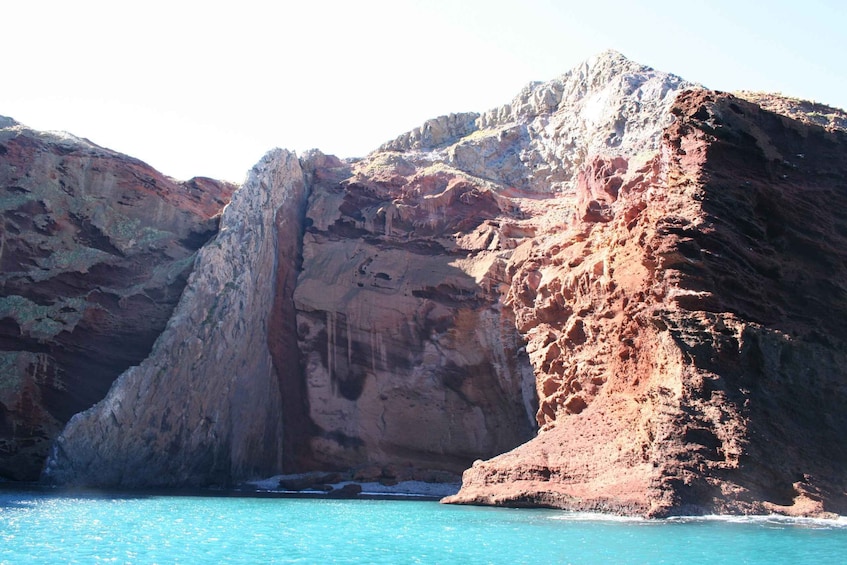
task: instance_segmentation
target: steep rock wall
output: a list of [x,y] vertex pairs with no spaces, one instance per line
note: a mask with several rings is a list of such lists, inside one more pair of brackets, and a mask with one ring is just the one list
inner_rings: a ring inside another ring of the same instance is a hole
[[223,229],[220,256],[211,244],[204,249],[181,306],[150,359],[126,374],[103,403],[71,421],[56,447],[47,475],[58,482],[121,485],[225,484],[252,475],[322,468],[374,467],[377,475],[402,465],[416,478],[435,470],[459,471],[476,458],[497,457],[473,463],[454,502],[599,510],[653,516],[699,512],[819,514],[845,511],[844,329],[845,135],[839,128],[844,113],[830,112],[822,129],[804,115],[802,103],[757,97],[786,116],[650,69],[610,51],[551,82],[531,84],[510,104],[483,114],[455,114],[430,121],[362,159],[345,162],[314,151],[295,167],[292,155],[284,158],[286,175],[264,160],[245,194],[254,194],[258,177],[271,188],[287,184],[297,206],[250,208],[263,239]]
[[583,171],[579,187],[586,214],[563,238],[565,245],[540,246],[534,259],[519,266],[512,289],[518,320],[526,319],[530,354],[538,377],[542,432],[534,440],[507,454],[475,465],[465,473],[462,491],[449,501],[606,510],[655,516],[690,513],[761,513],[816,514],[845,512],[845,403],[843,308],[847,307],[843,281],[847,153],[844,133],[803,124],[726,95],[697,90],[682,95],[671,110],[678,120],[665,131],[660,153],[634,173],[623,158],[603,159]]
[[7,118],[0,118],[0,477],[21,480],[37,480],[51,443],[71,416],[102,399],[114,379],[130,366],[139,363],[148,353],[167,322],[186,283],[197,249],[216,233],[219,215],[235,186],[199,177],[183,183],[163,176],[144,163],[66,134],[35,132]]
[[[674,94],[687,83],[676,77],[651,70],[610,51],[549,84],[532,84],[509,105],[483,115],[461,114],[433,120],[357,162],[347,163],[314,152],[304,158],[304,172],[311,191],[304,225],[302,265],[296,251],[276,253],[276,281],[268,330],[268,348],[280,378],[284,468],[290,471],[318,468],[385,467],[404,467],[412,476],[426,477],[431,470],[459,472],[475,459],[490,457],[530,439],[536,431],[537,388],[524,337],[528,330],[508,298],[517,267],[525,261],[537,234],[545,236],[574,221],[581,205],[574,198],[575,164],[585,161],[585,146],[600,152],[621,146],[626,156],[636,156],[655,146]],[[136,450],[160,450],[172,432],[149,419],[129,431]],[[149,395],[134,402],[142,413],[165,412],[171,400]],[[276,226],[278,238],[299,243],[299,231],[290,224]],[[238,355],[243,343],[229,341],[215,345],[219,355]],[[79,481],[80,472],[52,473],[52,477]],[[177,479],[159,472],[162,485]],[[113,475],[104,482],[127,482]],[[292,272],[302,269],[294,287]],[[188,381],[193,367],[179,378]]]
[[123,373],[104,400],[71,420],[56,442],[43,474],[46,481],[81,485],[133,487],[191,485],[227,485],[235,481],[274,474],[281,469],[283,448],[280,379],[269,349],[269,327],[274,305],[286,298],[277,294],[278,256],[297,256],[298,239],[282,239],[276,234],[302,231],[302,215],[307,193],[300,163],[294,154],[275,149],[256,165],[224,211],[219,234],[198,253],[196,265],[174,314],[147,360]]
[[366,465],[408,467],[416,477],[430,470],[460,472],[475,459],[508,450],[532,437],[534,429],[533,375],[515,328],[511,310],[500,303],[499,286],[506,284],[502,249],[490,239],[494,224],[509,217],[510,210],[503,211],[491,189],[459,172],[407,159],[394,153],[380,153],[355,165],[343,180],[325,175],[331,182],[317,182],[311,190],[303,252],[303,267],[294,296],[311,434],[302,437],[299,467],[346,468]]
[[483,114],[456,114],[437,118],[383,146],[345,172],[336,167],[314,186],[309,205],[301,274],[294,292],[308,425],[303,428],[297,465],[311,467],[402,464],[460,470],[476,459],[513,448],[535,433],[536,382],[524,343],[529,327],[508,297],[519,266],[525,262],[537,235],[546,238],[574,220],[581,206],[604,207],[602,196],[580,203],[574,194],[578,171],[588,154],[614,151],[633,158],[657,148],[662,128],[673,120],[667,110],[679,90],[691,83],[629,61],[616,52],[607,52],[551,82],[530,84],[511,103]]

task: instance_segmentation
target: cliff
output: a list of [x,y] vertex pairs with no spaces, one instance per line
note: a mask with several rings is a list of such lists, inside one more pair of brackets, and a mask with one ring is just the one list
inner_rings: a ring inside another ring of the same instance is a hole
[[845,399],[844,255],[847,149],[842,111],[771,95],[718,93],[607,52],[548,82],[530,84],[510,103],[490,111],[442,116],[385,144],[366,158],[344,161],[313,151],[299,158],[280,152],[264,159],[224,213],[220,234],[202,249],[180,304],[149,358],[120,377],[104,400],[72,420],[56,444],[44,475],[53,482],[107,486],[230,484],[265,474],[323,469],[356,470],[370,478],[434,478],[465,469],[462,490],[448,502],[554,507],[656,516],[686,513],[845,513]]
[[17,480],[37,480],[51,444],[70,417],[101,399],[119,373],[144,359],[170,317],[191,270],[196,251],[217,231],[218,215],[236,187],[202,177],[180,183],[164,176],[142,162],[67,134],[36,132],[8,118],[0,117],[0,476]]
[[278,150],[268,153],[252,170],[223,212],[219,233],[200,252],[176,311],[146,360],[122,374],[103,401],[73,417],[55,443],[43,475],[53,482],[128,487],[227,484],[231,477],[250,477],[272,474],[281,468],[282,434],[280,379],[268,346],[269,327],[277,292],[277,257],[289,255],[300,245],[297,238],[284,239],[277,234],[300,233],[306,188],[298,159],[290,153]]
[[506,297],[519,265],[536,241],[569,220],[572,186],[587,151],[620,146],[630,155],[657,146],[662,126],[672,119],[665,111],[685,81],[651,70],[610,52],[551,82],[530,84],[509,104],[483,114],[456,114],[431,120],[420,128],[403,135],[343,171],[337,168],[312,186],[303,251],[303,267],[294,296],[309,425],[295,441],[294,468],[408,465],[460,472],[475,460],[508,450],[530,439],[536,431],[536,370],[524,344],[528,326]]
[[[608,205],[603,215],[586,214],[554,244],[539,241],[536,259],[523,264],[513,280],[510,298],[531,321],[528,342],[539,383],[541,433],[529,443],[489,461],[476,463],[465,473],[462,491],[451,502],[546,506],[658,516],[691,513],[845,513],[845,401],[843,309],[847,307],[843,285],[846,157],[844,132],[795,121],[729,95],[702,90],[682,93],[669,111],[677,118],[664,132],[660,150],[636,171],[620,156],[599,158],[581,174],[577,189],[586,199],[602,196]],[[544,301],[561,305],[551,324],[540,317]],[[534,272],[537,288],[522,287]]]

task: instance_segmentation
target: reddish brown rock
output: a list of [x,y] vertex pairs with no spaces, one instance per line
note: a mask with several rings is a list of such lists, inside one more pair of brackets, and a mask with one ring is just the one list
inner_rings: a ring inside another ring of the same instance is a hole
[[115,378],[126,368],[143,360],[168,320],[185,284],[197,249],[216,232],[219,214],[235,186],[199,177],[182,183],[166,177],[139,161],[68,135],[32,131],[6,118],[0,118],[0,305],[0,476],[20,480],[36,480],[51,442],[71,416],[102,398]]
[[[556,233],[575,211],[570,185],[588,150],[624,145],[626,157],[654,146],[664,125],[673,118],[665,110],[685,81],[626,60],[617,53],[605,53],[551,82],[530,84],[510,104],[481,115],[461,114],[440,117],[380,148],[377,152],[351,164],[347,179],[324,173],[326,180],[312,186],[303,249],[303,266],[294,295],[305,408],[308,426],[300,416],[285,427],[296,426],[298,452],[290,462],[296,468],[397,464],[456,472],[478,458],[513,448],[534,434],[535,380],[522,337],[530,328],[507,298],[518,268],[531,257],[535,235]],[[628,162],[625,157],[604,169],[611,182],[589,201],[607,206],[616,196],[615,173]],[[528,271],[520,283],[532,294],[542,282],[540,272]],[[571,340],[584,341],[586,330],[577,317],[568,331]],[[567,400],[570,410],[579,411],[587,399],[577,395]],[[557,304],[549,304],[548,315],[558,317]]]
[[[538,258],[519,265],[511,290],[518,320],[524,324],[539,385],[541,434],[531,442],[487,462],[478,462],[465,473],[463,489],[451,502],[544,506],[658,516],[687,513],[779,513],[813,515],[847,512],[844,470],[847,466],[845,352],[847,296],[842,282],[847,274],[847,191],[847,136],[777,115],[728,95],[701,90],[683,94],[671,110],[678,120],[665,131],[660,151],[650,162],[635,170],[593,163],[581,178],[579,190],[594,195],[609,183],[609,171],[619,177],[618,197],[605,199],[605,217],[586,215],[554,244],[539,242]],[[523,282],[540,278],[544,282],[526,287]]]
[[531,371],[509,309],[499,303],[499,286],[506,283],[502,252],[492,239],[497,219],[510,217],[502,211],[496,195],[483,183],[448,167],[435,167],[417,157],[381,152],[354,165],[343,181],[327,174],[312,185],[303,250],[303,266],[294,295],[300,353],[304,370],[302,387],[309,425],[286,418],[287,428],[299,434],[291,442],[298,450],[289,454],[292,469],[401,465],[459,473],[475,459],[503,452],[531,438],[534,432]]

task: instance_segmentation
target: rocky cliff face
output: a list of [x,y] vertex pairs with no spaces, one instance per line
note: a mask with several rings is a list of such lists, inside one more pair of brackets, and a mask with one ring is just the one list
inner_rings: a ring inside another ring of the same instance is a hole
[[163,176],[143,163],[66,134],[47,134],[33,131],[7,118],[0,117],[0,477],[22,480],[37,480],[51,443],[71,416],[102,398],[115,378],[126,368],[143,360],[168,320],[190,273],[196,250],[216,232],[219,214],[235,186],[199,177],[182,183]]
[[228,483],[281,470],[372,468],[372,474],[425,476],[466,468],[461,492],[451,502],[590,509],[655,516],[708,512],[845,513],[845,399],[844,254],[847,154],[843,112],[772,96],[745,94],[746,100],[706,89],[607,52],[553,81],[528,85],[511,103],[483,114],[457,114],[432,120],[359,160],[343,161],[313,151],[299,160],[282,153],[265,159],[225,213],[220,236],[203,249],[174,318],[146,361],[122,376],[105,401],[73,419],[57,444],[46,475],[56,482],[107,485]]
[[460,472],[476,459],[507,450],[531,438],[534,432],[534,379],[510,310],[500,303],[500,287],[507,283],[503,249],[492,238],[499,222],[508,222],[516,213],[483,182],[426,158],[393,152],[377,154],[355,165],[345,180],[313,184],[303,248],[303,266],[294,296],[306,402],[313,432],[298,438],[297,466],[339,467],[397,465]]
[[301,233],[306,187],[298,159],[290,153],[275,149],[255,166],[222,215],[219,234],[198,253],[196,266],[171,320],[146,360],[122,374],[105,399],[87,411],[75,416],[60,435],[45,469],[45,478],[53,482],[126,487],[227,484],[235,477],[240,478],[273,474],[282,468],[282,431],[280,378],[268,347],[269,328],[276,300],[291,300],[282,293],[277,295],[278,256],[293,256],[299,245],[298,238],[282,239],[277,234]]
[[519,319],[528,319],[528,347],[538,375],[541,434],[510,453],[476,464],[465,473],[462,491],[450,501],[600,510],[656,516],[690,513],[761,513],[816,514],[847,511],[844,470],[847,456],[845,401],[843,309],[847,306],[843,284],[847,150],[845,132],[818,127],[769,112],[732,96],[701,90],[682,93],[670,110],[677,120],[665,129],[659,151],[640,167],[617,154],[598,156],[580,173],[577,202],[590,202],[581,217],[555,243],[536,240],[536,255],[518,269],[510,291]]
[[346,171],[336,168],[312,188],[303,253],[303,267],[294,296],[311,432],[300,437],[297,462],[314,466],[392,465],[398,463],[460,471],[476,459],[511,449],[535,434],[537,398],[533,364],[524,347],[529,320],[518,318],[508,295],[518,265],[526,261],[535,241],[570,221],[575,173],[590,151],[619,147],[629,156],[657,147],[663,124],[671,123],[667,108],[685,81],[633,63],[616,54],[605,54],[554,81],[530,84],[512,103],[483,114],[457,114],[435,119],[387,144]]

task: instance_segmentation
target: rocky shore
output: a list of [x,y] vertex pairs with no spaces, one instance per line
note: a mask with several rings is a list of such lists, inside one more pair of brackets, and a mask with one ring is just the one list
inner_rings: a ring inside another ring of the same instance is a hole
[[[114,488],[250,488],[283,493],[385,494],[372,489],[431,489],[410,479],[445,485],[446,502],[556,508],[656,517],[699,514],[847,515],[847,211],[847,115],[841,110],[774,95],[719,92],[606,52],[547,82],[529,84],[511,102],[488,111],[437,117],[359,159],[344,160],[318,152],[269,151],[235,192],[214,180],[179,184],[143,171],[134,160],[104,182],[92,174],[101,161],[69,161],[71,155],[103,153],[82,141],[48,141],[27,160],[18,156],[42,139],[11,124],[0,138],[3,284],[0,295],[0,475],[29,479],[46,457],[42,480],[53,484]],[[103,347],[136,352],[118,363]],[[145,340],[129,334],[137,322]],[[459,492],[447,489],[463,473]]]

